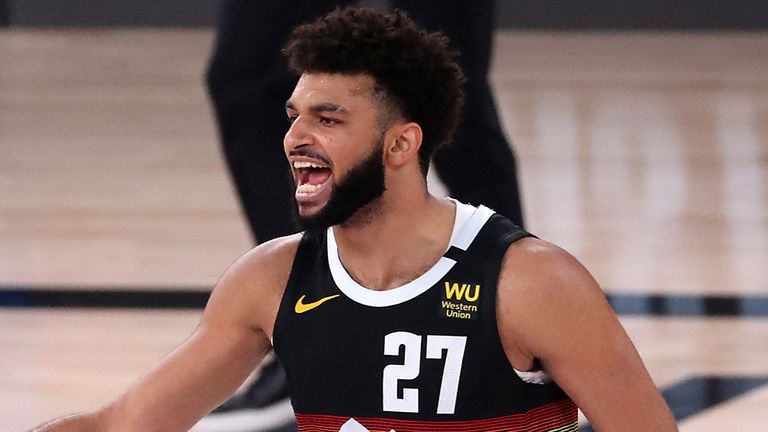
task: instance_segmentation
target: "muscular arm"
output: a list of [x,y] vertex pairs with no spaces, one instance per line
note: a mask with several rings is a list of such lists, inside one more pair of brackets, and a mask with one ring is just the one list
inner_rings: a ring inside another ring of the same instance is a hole
[[53,432],[86,431],[90,432],[157,431],[185,431],[192,427],[199,419],[226,399],[242,382],[270,349],[269,339],[279,303],[297,244],[297,237],[289,237],[266,243],[249,252],[229,268],[215,288],[198,327],[184,343],[127,390],[123,395],[106,407],[90,413],[62,418],[40,427],[34,432]]
[[527,370],[538,359],[546,373],[572,398],[598,431],[676,431],[675,422],[666,404],[651,379],[634,346],[607,302],[603,293],[589,273],[572,256],[550,244],[536,239],[525,239],[511,246],[506,256],[500,279],[498,311],[500,333],[510,362],[518,369]]

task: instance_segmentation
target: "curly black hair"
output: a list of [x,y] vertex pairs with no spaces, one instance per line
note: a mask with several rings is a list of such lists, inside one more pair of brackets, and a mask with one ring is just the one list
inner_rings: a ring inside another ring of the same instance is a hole
[[296,74],[315,73],[366,74],[375,79],[376,91],[384,93],[384,98],[400,118],[418,123],[422,127],[423,137],[419,157],[422,172],[426,174],[431,156],[437,148],[450,141],[458,123],[463,99],[464,75],[456,61],[457,52],[449,48],[448,38],[441,33],[431,33],[421,28],[404,12],[399,10],[389,13],[363,8],[348,7],[336,10],[312,22],[295,28],[283,50],[291,68]]

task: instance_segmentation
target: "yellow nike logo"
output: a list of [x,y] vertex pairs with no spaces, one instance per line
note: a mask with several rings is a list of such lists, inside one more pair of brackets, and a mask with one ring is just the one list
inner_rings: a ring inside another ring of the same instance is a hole
[[302,303],[306,295],[302,295],[298,300],[295,305],[295,312],[300,314],[306,312],[315,308],[321,305],[325,302],[341,296],[338,294],[322,298],[316,301],[309,303]]

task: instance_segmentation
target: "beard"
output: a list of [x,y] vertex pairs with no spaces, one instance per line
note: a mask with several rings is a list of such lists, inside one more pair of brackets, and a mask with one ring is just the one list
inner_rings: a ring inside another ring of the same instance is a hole
[[352,218],[362,221],[375,210],[374,201],[381,197],[385,189],[385,176],[383,160],[384,138],[383,133],[372,152],[362,161],[353,167],[333,188],[327,204],[320,210],[314,214],[305,216],[299,215],[299,221],[304,229],[325,229],[331,226],[343,224],[351,222]]

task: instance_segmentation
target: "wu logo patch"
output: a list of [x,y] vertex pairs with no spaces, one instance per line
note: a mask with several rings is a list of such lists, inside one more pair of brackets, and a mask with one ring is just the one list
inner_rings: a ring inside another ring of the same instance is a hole
[[444,281],[444,289],[440,306],[440,315],[444,317],[458,319],[476,319],[478,315],[480,293],[482,287],[478,284]]
[[478,300],[480,292],[480,285],[478,284],[472,286],[471,284],[463,283],[460,284],[455,282],[451,283],[445,280],[445,298],[449,300],[455,300],[460,301],[465,300],[468,302],[474,302]]

